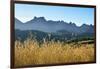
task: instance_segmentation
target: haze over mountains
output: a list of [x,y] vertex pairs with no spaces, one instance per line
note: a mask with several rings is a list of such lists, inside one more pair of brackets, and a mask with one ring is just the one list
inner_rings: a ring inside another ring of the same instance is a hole
[[43,17],[34,17],[33,19],[25,23],[23,23],[19,20],[16,18],[15,19],[15,29],[24,30],[37,30],[45,32],[52,32],[53,33],[57,32],[61,31],[59,32],[63,31],[64,33],[64,31],[69,32],[78,33],[76,34],[87,33],[94,33],[94,27],[95,26],[91,25],[84,24],[80,26],[76,26],[76,24],[71,22],[69,23],[62,21],[56,21],[48,20],[48,21]]

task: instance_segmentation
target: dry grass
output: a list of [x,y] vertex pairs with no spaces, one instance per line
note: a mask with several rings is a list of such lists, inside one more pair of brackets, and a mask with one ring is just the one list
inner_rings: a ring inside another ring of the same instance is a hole
[[20,41],[15,41],[15,65],[16,67],[21,66],[31,65],[44,64],[49,64],[62,63],[66,63],[81,62],[85,62],[94,61],[94,45],[92,44],[80,44],[80,45],[78,48],[77,45],[73,44],[74,43],[69,44],[65,44],[61,42],[58,41],[58,42],[51,41],[47,42],[49,41],[44,41],[44,43],[39,46],[39,43],[35,40],[28,39],[23,42],[25,43],[21,43]]

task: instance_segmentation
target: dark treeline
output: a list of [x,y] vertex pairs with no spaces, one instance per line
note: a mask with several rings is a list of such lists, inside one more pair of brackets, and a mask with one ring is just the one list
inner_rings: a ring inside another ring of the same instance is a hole
[[51,40],[55,41],[66,42],[64,43],[68,42],[67,43],[77,42],[81,41],[92,40],[90,43],[92,42],[93,44],[94,40],[94,36],[93,38],[94,35],[89,33],[75,34],[77,33],[65,32],[66,33],[62,32],[50,33],[34,30],[27,30],[23,31],[19,30],[15,30],[15,40],[20,40],[22,42],[29,38],[37,40],[39,43],[43,43],[44,39],[47,41],[53,41]]

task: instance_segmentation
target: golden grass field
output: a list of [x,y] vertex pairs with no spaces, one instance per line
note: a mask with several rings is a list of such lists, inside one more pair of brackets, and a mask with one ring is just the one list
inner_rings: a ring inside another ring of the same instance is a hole
[[28,39],[23,42],[23,43],[19,41],[15,41],[15,67],[22,66],[34,65],[47,64],[65,63],[82,62],[89,62],[94,61],[94,44],[80,44],[80,46],[77,45],[79,44],[70,43],[69,45],[68,43],[64,44],[63,42],[59,42],[58,40],[58,42],[50,41],[44,41],[40,46],[39,43],[35,40]]

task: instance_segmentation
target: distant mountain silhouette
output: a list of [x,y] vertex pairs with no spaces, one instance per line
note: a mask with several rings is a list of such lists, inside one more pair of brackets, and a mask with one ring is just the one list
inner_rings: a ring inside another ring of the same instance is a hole
[[61,32],[66,32],[69,33],[67,32],[79,34],[86,33],[94,33],[94,26],[92,25],[83,24],[82,26],[76,26],[76,24],[71,22],[69,23],[62,21],[58,21],[48,20],[48,21],[43,17],[34,17],[33,19],[25,23],[22,23],[21,21],[16,18],[15,19],[15,29],[24,30],[37,30],[45,32],[50,32],[55,33],[60,31]]
[[24,24],[19,20],[16,18],[15,19],[15,29],[20,29],[21,31],[21,28],[24,28]]

